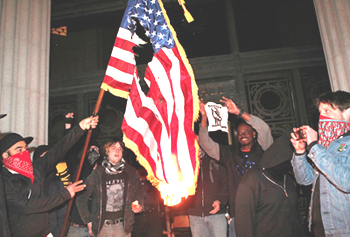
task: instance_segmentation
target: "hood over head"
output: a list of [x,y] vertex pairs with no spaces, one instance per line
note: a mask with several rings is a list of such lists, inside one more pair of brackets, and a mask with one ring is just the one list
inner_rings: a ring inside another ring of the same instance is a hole
[[39,145],[39,147],[38,145],[34,151],[33,156],[33,161],[34,161],[40,158],[43,153],[48,151],[49,150],[49,146],[47,145]]
[[260,162],[260,166],[265,169],[271,168],[276,166],[286,161],[291,160],[293,152],[292,145],[290,141],[287,137],[283,136],[282,136],[275,140],[275,142],[264,152]]

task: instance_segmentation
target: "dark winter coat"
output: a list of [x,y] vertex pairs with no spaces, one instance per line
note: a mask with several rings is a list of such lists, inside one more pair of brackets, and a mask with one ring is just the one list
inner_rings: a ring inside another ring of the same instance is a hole
[[[100,232],[103,226],[102,209],[103,203],[106,203],[106,200],[103,200],[102,196],[102,175],[105,171],[105,167],[99,166],[94,170],[93,170],[86,180],[86,188],[84,192],[76,198],[76,202],[80,215],[85,224],[92,222],[92,229],[95,236]],[[136,172],[135,168],[125,163],[124,173],[125,171],[127,176],[124,193],[125,192],[124,216],[123,220],[125,233],[127,234],[131,233],[133,227],[134,221],[134,214],[131,208],[131,203],[136,200],[138,200],[140,205],[143,206],[143,200],[144,200],[142,188],[140,180]],[[91,212],[89,209],[89,199],[91,199]]]
[[72,131],[63,138],[51,149],[46,153],[42,159],[36,160],[33,164],[34,183],[32,184],[31,180],[23,175],[10,173],[6,168],[2,167],[2,172],[8,209],[10,227],[12,236],[15,237],[24,237],[22,236],[32,237],[46,236],[49,232],[49,216],[48,212],[52,209],[70,199],[70,194],[67,188],[54,195],[45,196],[44,191],[44,184],[45,178],[56,166],[63,158],[68,149],[83,135],[84,131],[77,125]]
[[225,167],[214,160],[205,155],[201,160],[201,166],[195,195],[189,197],[189,207],[188,211],[189,215],[198,216],[210,216],[209,212],[213,210],[213,206],[212,205],[215,200],[219,200],[221,208],[216,214],[220,214],[225,213],[228,200],[228,187],[227,172]]
[[[237,166],[240,162],[241,158],[241,149],[234,149],[234,146],[224,145],[220,145],[220,162],[224,164],[227,169],[228,180],[229,184],[228,186],[229,198],[230,213],[231,217],[235,217],[235,198],[237,191],[238,186],[243,176],[237,171]],[[258,164],[264,152],[261,147],[257,142],[254,142],[251,149],[249,152],[248,162],[249,160]]]
[[[265,151],[260,163],[261,168],[254,167],[244,175],[238,187],[235,204],[236,215],[235,218],[235,225],[237,237],[247,236],[248,237],[294,237],[296,236],[301,237],[305,236],[298,209],[298,194],[296,191],[296,186],[291,176],[288,172],[291,168],[290,160],[292,156],[292,151],[289,140],[285,137],[281,137],[272,144],[270,148]],[[281,168],[282,165],[289,168]]]

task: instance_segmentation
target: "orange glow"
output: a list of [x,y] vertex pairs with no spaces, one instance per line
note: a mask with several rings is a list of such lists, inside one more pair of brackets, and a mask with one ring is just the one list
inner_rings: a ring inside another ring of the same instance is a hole
[[55,28],[51,28],[51,33],[54,34],[62,36],[67,36],[67,27],[65,26],[61,26],[63,27]]
[[183,187],[183,184],[179,183],[175,185],[174,184],[172,185],[164,183],[161,183],[158,188],[161,194],[161,196],[164,201],[164,205],[170,206],[174,206],[180,203],[182,198],[183,197],[187,198],[189,194],[187,189]]

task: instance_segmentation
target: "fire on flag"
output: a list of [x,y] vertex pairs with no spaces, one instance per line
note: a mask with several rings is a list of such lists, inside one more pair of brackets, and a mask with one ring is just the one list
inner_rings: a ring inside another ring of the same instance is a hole
[[[179,203],[182,197],[195,194],[199,165],[199,146],[193,130],[194,123],[198,117],[199,104],[198,91],[193,72],[185,53],[177,39],[176,34],[169,21],[161,0],[129,0],[114,46],[112,53],[101,88],[109,91],[113,94],[128,99],[122,126],[123,139],[127,147],[135,153],[140,164],[145,167],[148,173],[147,179],[158,188],[164,201],[165,205],[173,206]],[[140,86],[133,47],[138,45],[142,42],[136,34],[136,19],[144,29],[152,44],[154,54],[152,60],[147,66],[144,79],[150,88],[146,96]]]

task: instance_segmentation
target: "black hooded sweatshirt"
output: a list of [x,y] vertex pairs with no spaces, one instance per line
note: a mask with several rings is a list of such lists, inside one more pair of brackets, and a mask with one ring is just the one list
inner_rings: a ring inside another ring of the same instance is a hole
[[288,237],[301,237],[305,236],[298,209],[298,195],[296,191],[296,186],[290,174],[292,168],[290,162],[292,155],[292,151],[290,141],[285,137],[279,137],[264,153],[260,163],[260,168],[255,167],[247,172],[243,177],[238,187],[235,203],[235,208],[236,212],[235,219],[235,225],[237,237],[247,236],[252,237],[267,237],[271,236]]

